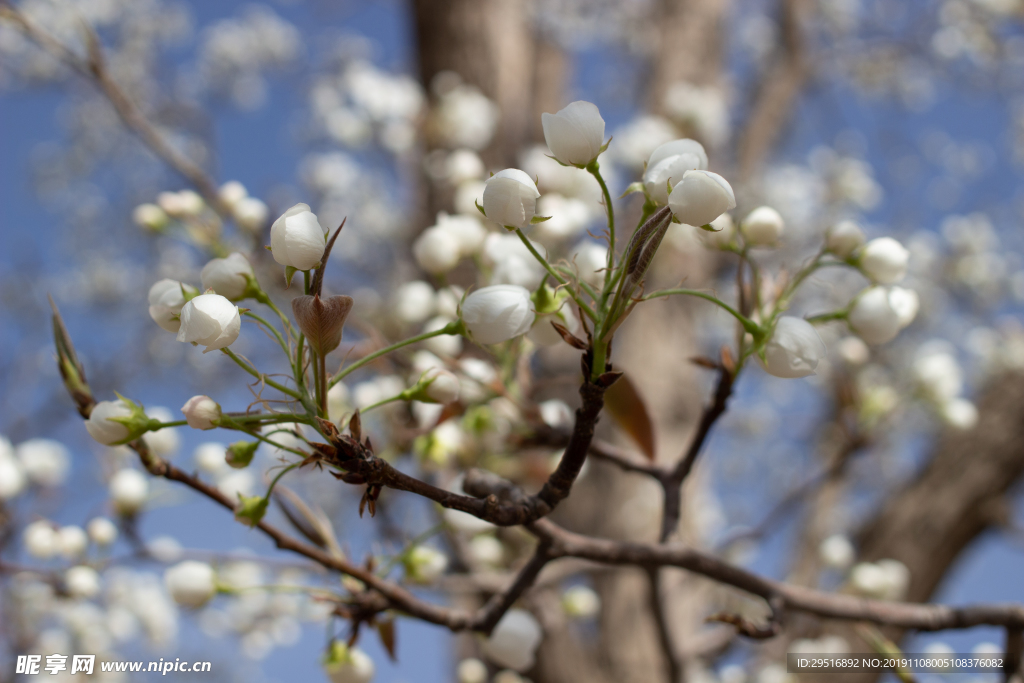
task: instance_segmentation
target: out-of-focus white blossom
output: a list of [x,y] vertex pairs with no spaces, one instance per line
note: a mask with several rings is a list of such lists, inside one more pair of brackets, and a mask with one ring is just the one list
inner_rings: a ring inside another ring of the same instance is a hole
[[[537,288],[546,275],[544,267],[530,252],[517,235],[492,233],[487,236],[483,249],[483,259],[485,263],[492,266],[491,284],[496,285],[504,284],[521,286],[532,291]],[[531,240],[531,243],[540,254],[545,255],[546,251],[543,246]]]
[[[453,358],[458,356],[462,349],[462,337],[457,335],[442,335],[425,340],[423,343],[424,347],[431,352],[441,356]],[[429,332],[439,330],[447,326],[452,320],[445,317],[439,316],[427,321],[424,325],[424,332]]]
[[144,504],[149,494],[149,483],[145,476],[136,470],[126,468],[118,471],[114,474],[109,483],[109,493],[113,503],[118,512],[125,515],[131,515],[138,511]]
[[660,205],[668,204],[669,185],[675,186],[679,184],[686,172],[690,170],[706,170],[708,166],[707,154],[700,143],[691,139],[678,139],[660,145],[651,153],[643,179],[645,189],[653,201]]
[[60,554],[67,559],[74,559],[80,557],[85,551],[88,545],[88,538],[84,530],[80,527],[72,525],[61,527],[57,533],[57,543]]
[[71,568],[65,574],[65,584],[69,594],[77,598],[89,599],[99,594],[101,586],[101,582],[99,574],[91,567],[83,565],[79,565]]
[[5,437],[0,436],[0,501],[11,500],[24,490],[27,480],[21,462],[14,456],[14,450]]
[[740,225],[740,230],[747,243],[753,246],[768,246],[775,245],[781,237],[784,227],[784,221],[778,211],[768,206],[760,206],[751,211],[742,221]]
[[263,201],[254,197],[246,197],[238,202],[233,208],[233,215],[235,220],[239,227],[246,231],[254,233],[260,231],[266,223],[269,215],[269,209]]
[[906,274],[909,258],[909,252],[896,240],[890,237],[882,237],[871,240],[864,246],[859,255],[858,260],[859,267],[866,276],[873,281],[882,284],[893,284],[903,279]]
[[673,214],[680,223],[699,227],[710,223],[722,214],[736,207],[735,196],[729,183],[720,175],[704,170],[689,170],[684,173],[682,178],[675,185],[667,201]]
[[165,585],[172,598],[179,604],[187,607],[196,608],[202,606],[212,598],[216,591],[215,574],[213,568],[207,563],[191,560],[187,560],[171,567],[166,570],[164,576]]
[[437,300],[434,288],[429,283],[417,280],[405,283],[396,289],[393,295],[393,310],[396,318],[406,324],[418,324],[431,317],[436,310]]
[[438,130],[450,147],[463,147],[475,150],[484,149],[493,137],[500,115],[499,107],[473,86],[462,84],[448,85],[457,79],[448,78],[449,83],[442,83],[452,72],[448,72],[437,76],[431,86],[436,90],[441,90],[438,104],[434,112]]
[[305,203],[298,203],[290,208],[273,223],[271,230],[271,250],[276,263],[304,271],[313,268],[320,262],[326,247],[326,237],[327,231],[322,228],[316,216]]
[[70,470],[71,464],[71,458],[67,448],[59,442],[52,439],[38,438],[22,442],[16,447],[15,452],[24,473],[32,484],[50,487],[58,486],[64,483]]
[[562,596],[562,608],[569,617],[583,618],[593,618],[599,613],[601,605],[600,597],[593,589],[587,586],[574,586],[566,591]]
[[559,399],[552,399],[543,402],[538,405],[538,409],[542,420],[545,424],[553,429],[567,430],[573,425],[573,412],[565,402]]
[[723,213],[709,224],[713,229],[713,231],[703,230],[698,230],[697,234],[702,243],[708,248],[719,249],[723,249],[729,246],[732,241],[735,234],[735,225],[732,216],[727,213]]
[[[158,430],[146,432],[142,437],[143,441],[158,455],[165,457],[173,455],[178,449],[180,445],[180,439],[177,430],[172,427],[166,427]],[[146,414],[148,418],[166,423],[174,420],[174,416],[170,410],[164,407],[155,406],[146,409]]]
[[597,159],[604,142],[605,123],[597,107],[592,103],[584,101],[574,101],[555,114],[543,113],[541,117],[545,140],[554,157],[561,163],[572,166],[583,167]]
[[872,345],[883,344],[895,338],[903,327],[901,315],[891,303],[889,289],[878,285],[865,290],[858,295],[847,317],[850,328],[867,343]]
[[493,344],[502,342],[526,333],[532,326],[535,316],[529,290],[515,285],[495,285],[477,290],[468,295],[462,305],[462,319],[472,339],[480,344]]
[[37,559],[44,560],[52,557],[59,552],[58,533],[50,522],[43,520],[37,520],[26,525],[23,531],[23,543],[28,554]]
[[460,661],[457,667],[457,683],[487,683],[488,677],[488,671],[486,665],[481,660],[474,658],[469,658]]
[[375,669],[372,659],[361,650],[354,647],[350,648],[340,641],[335,641],[332,645],[331,651],[324,664],[327,673],[332,683],[370,683],[374,677]]
[[461,257],[460,243],[456,235],[438,226],[433,226],[423,231],[413,244],[412,252],[417,262],[426,272],[436,275],[444,274],[456,266]]
[[408,551],[404,558],[407,579],[416,583],[429,584],[437,580],[445,571],[448,565],[448,558],[444,553],[434,548],[423,545],[417,545]]
[[255,277],[252,266],[243,254],[235,252],[226,257],[213,259],[206,264],[201,272],[201,279],[204,289],[213,289],[215,293],[233,301],[243,298],[248,287],[248,280],[246,276],[251,278]]
[[119,533],[115,524],[105,517],[96,517],[89,521],[86,527],[87,533],[92,542],[99,546],[104,547],[112,545],[116,540]]
[[819,362],[826,354],[826,348],[813,326],[803,319],[791,316],[782,316],[777,321],[771,336],[764,349],[763,365],[768,373],[781,378],[799,378],[814,374]]
[[701,86],[682,81],[674,83],[667,88],[664,101],[665,111],[670,117],[692,128],[697,135],[714,147],[724,144],[731,134],[730,119],[725,93],[722,88],[713,85]]
[[534,616],[529,612],[519,609],[511,609],[503,616],[487,639],[481,645],[482,652],[491,660],[499,665],[518,671],[528,670],[535,662],[535,651],[542,638],[542,629]]
[[241,322],[239,309],[225,297],[217,294],[202,294],[188,301],[181,310],[180,317],[181,324],[177,336],[178,341],[199,344],[205,346],[204,353],[228,347],[236,340],[240,332]]
[[860,366],[867,362],[870,358],[870,350],[863,340],[855,336],[848,336],[839,341],[836,347],[841,358],[848,364],[852,366]]
[[963,373],[959,363],[949,350],[945,344],[932,342],[922,346],[912,364],[912,373],[921,393],[929,400],[938,405],[944,405],[957,397],[963,389]]
[[575,197],[566,197],[558,193],[547,193],[538,199],[537,206],[537,212],[541,215],[550,216],[550,219],[537,224],[532,229],[531,236],[547,245],[556,245],[578,236],[586,227],[592,217],[591,207],[585,202]]
[[440,404],[448,404],[457,401],[459,396],[459,380],[455,374],[441,368],[435,368],[427,371],[421,381],[430,381],[425,390],[426,397]]
[[236,180],[224,182],[218,190],[218,197],[229,210],[233,210],[237,204],[248,196],[248,191],[242,183]]
[[169,218],[167,214],[160,206],[150,203],[144,203],[135,207],[132,214],[132,218],[136,225],[151,230],[160,230],[168,224]]
[[824,539],[819,546],[819,556],[822,562],[828,567],[839,570],[844,570],[851,565],[855,557],[855,550],[852,544],[847,537],[841,534],[833,534]]
[[574,264],[579,274],[580,279],[594,287],[600,288],[603,284],[608,264],[608,252],[607,245],[587,240],[580,243],[570,251],[569,261]]
[[521,170],[512,168],[500,171],[486,181],[482,204],[484,212],[488,219],[504,227],[519,228],[528,228],[536,214],[536,204],[540,194],[533,179]]
[[500,565],[504,558],[504,547],[501,542],[495,536],[488,534],[482,534],[474,537],[470,542],[469,547],[470,555],[476,563],[488,567],[492,567]]
[[157,204],[170,216],[177,218],[187,218],[199,216],[205,208],[205,202],[199,194],[191,190],[184,190],[177,192],[163,192],[158,195]]
[[948,424],[956,429],[963,430],[971,429],[978,423],[979,415],[977,408],[971,401],[961,398],[956,398],[944,403],[941,407],[941,415],[943,420]]

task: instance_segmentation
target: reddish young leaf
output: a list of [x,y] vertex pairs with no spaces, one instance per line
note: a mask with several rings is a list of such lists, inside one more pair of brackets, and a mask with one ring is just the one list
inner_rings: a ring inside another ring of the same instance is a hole
[[642,398],[628,376],[623,375],[608,389],[605,395],[605,405],[608,412],[619,426],[637,443],[647,458],[653,462],[655,455],[655,438],[653,425],[646,407]]
[[393,618],[385,621],[378,621],[376,625],[378,633],[386,651],[392,661],[397,661],[396,652],[396,641],[395,624]]

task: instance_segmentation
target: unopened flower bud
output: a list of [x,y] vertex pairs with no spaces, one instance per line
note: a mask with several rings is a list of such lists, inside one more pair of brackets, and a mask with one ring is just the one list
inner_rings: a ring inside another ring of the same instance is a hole
[[574,101],[555,114],[543,113],[541,118],[545,140],[554,157],[563,164],[583,168],[596,159],[601,152],[604,141],[605,122],[594,104],[584,101]]
[[334,641],[328,654],[324,661],[324,668],[332,683],[370,683],[374,677],[375,669],[372,659],[361,650],[355,647],[349,648],[343,641]]
[[195,429],[208,430],[216,427],[214,421],[219,420],[222,415],[221,407],[210,397],[203,395],[197,395],[188,400],[181,410],[184,415],[189,426]]
[[236,180],[232,180],[225,183],[219,188],[218,193],[219,198],[229,210],[233,210],[237,204],[248,196],[248,192],[243,184]]
[[518,671],[525,671],[533,666],[535,659],[535,651],[542,638],[542,629],[534,616],[529,612],[519,609],[510,609],[500,620],[489,637],[483,643],[481,649],[487,657],[499,665]]
[[216,592],[215,574],[213,568],[207,563],[191,560],[187,560],[171,567],[166,570],[164,576],[164,582],[167,589],[174,601],[181,605],[192,608],[200,607],[210,600]]
[[855,558],[855,551],[853,546],[847,537],[841,534],[834,534],[824,539],[819,546],[819,556],[824,564],[832,569],[843,570],[850,566]]
[[774,245],[779,241],[784,229],[784,222],[777,210],[768,206],[761,206],[751,211],[741,222],[740,230],[746,242],[752,246],[767,246]]
[[438,368],[434,368],[427,371],[420,381],[426,383],[423,392],[423,398],[416,397],[420,400],[428,399],[432,402],[447,404],[457,401],[459,396],[459,379],[453,372]]
[[235,509],[235,520],[254,528],[262,519],[266,514],[269,504],[269,498],[258,496],[249,496],[238,493],[239,502]]
[[735,195],[729,183],[720,175],[704,170],[691,170],[685,172],[680,180],[675,185],[668,199],[673,214],[680,223],[699,227],[710,223],[722,214],[736,207]]
[[889,289],[889,301],[890,305],[899,318],[901,329],[906,327],[912,323],[918,313],[920,305],[920,301],[918,295],[914,290],[894,286]]
[[198,294],[198,290],[171,279],[163,279],[153,284],[148,293],[149,313],[152,319],[162,328],[170,332],[179,332],[180,322],[179,316],[182,308],[188,300]]
[[848,322],[852,330],[866,342],[873,345],[882,344],[892,340],[897,336],[902,327],[901,318],[890,302],[889,291],[885,287],[876,286],[867,289],[858,295],[847,317]]
[[98,442],[104,445],[112,445],[123,441],[130,436],[130,431],[127,425],[114,419],[131,418],[134,413],[132,408],[123,400],[114,401],[101,401],[94,406],[89,418],[85,423],[88,433]]
[[157,204],[169,215],[177,218],[198,217],[205,208],[205,202],[199,194],[192,190],[183,190],[178,192],[164,192],[158,195]]
[[300,329],[306,336],[311,348],[321,355],[326,355],[338,347],[341,342],[344,324],[353,306],[353,297],[342,295],[323,297],[316,295],[303,295],[292,299],[293,314]]
[[145,502],[148,496],[149,488],[148,482],[144,475],[133,469],[124,468],[114,474],[109,483],[109,493],[113,503],[118,512],[124,515],[131,515],[137,512]]
[[417,262],[424,271],[438,276],[449,271],[457,265],[461,257],[460,244],[458,238],[452,233],[438,226],[434,226],[423,231],[413,244],[413,254]]
[[706,170],[708,166],[707,154],[700,143],[691,139],[680,139],[665,143],[656,148],[648,160],[643,182],[648,195],[656,204],[663,206],[668,203],[668,185],[676,186],[682,179],[684,174],[690,170]]
[[211,289],[216,293],[232,301],[236,301],[245,297],[249,288],[250,278],[254,280],[255,276],[251,265],[244,255],[235,251],[227,257],[213,259],[206,264],[201,272],[201,279],[204,290]]
[[271,251],[276,262],[303,271],[313,269],[320,261],[326,248],[326,232],[321,226],[307,204],[299,203],[290,208],[274,222],[271,231]]
[[585,586],[574,586],[566,591],[562,597],[562,608],[569,617],[583,618],[592,618],[599,613],[601,605],[600,597],[592,588]]
[[845,259],[851,256],[855,250],[865,243],[865,235],[858,224],[849,220],[844,220],[831,227],[827,234],[825,244],[827,250],[840,259]]
[[258,198],[250,197],[246,197],[238,202],[233,208],[233,215],[237,225],[242,229],[252,233],[260,231],[266,223],[269,214],[269,210],[266,204]]
[[461,318],[473,340],[481,344],[495,344],[511,339],[526,333],[532,325],[535,317],[529,290],[516,285],[495,285],[477,290],[468,295],[462,305]]
[[896,240],[890,237],[880,237],[872,240],[865,245],[858,258],[858,263],[861,270],[872,281],[882,284],[893,284],[903,279],[906,274],[909,257],[909,252]]
[[23,543],[28,554],[37,559],[44,560],[51,558],[59,551],[58,538],[57,532],[49,521],[38,520],[27,525],[23,532]]
[[504,227],[517,228],[527,228],[536,215],[536,201],[540,194],[533,180],[524,172],[518,169],[506,169],[499,172],[486,181],[482,202],[485,215],[491,220]]
[[813,326],[803,319],[790,316],[782,316],[778,320],[770,338],[765,346],[763,364],[769,374],[784,378],[799,378],[813,374],[819,362],[826,354],[826,348]]
[[81,556],[85,551],[88,545],[88,538],[84,530],[80,527],[72,525],[59,528],[57,533],[59,553],[67,559],[74,559]]
[[250,464],[259,445],[259,442],[252,442],[241,441],[230,444],[227,448],[225,454],[225,462],[231,467],[237,469],[242,469],[246,467]]
[[202,294],[188,301],[183,307],[180,314],[181,325],[178,331],[177,340],[205,346],[204,353],[228,347],[238,338],[241,324],[239,308],[226,298],[218,294]]

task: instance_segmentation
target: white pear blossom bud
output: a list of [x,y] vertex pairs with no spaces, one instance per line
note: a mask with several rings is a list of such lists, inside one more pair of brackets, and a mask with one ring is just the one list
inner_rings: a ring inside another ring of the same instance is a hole
[[70,470],[71,464],[71,458],[68,449],[61,443],[51,439],[38,438],[25,441],[18,445],[15,451],[25,475],[34,484],[46,487],[54,487],[63,484]]
[[146,501],[149,490],[149,484],[145,476],[136,470],[126,468],[120,470],[114,474],[109,483],[109,493],[114,505],[118,512],[124,515],[131,515],[138,511]]
[[461,257],[460,243],[456,235],[439,226],[433,226],[423,231],[413,244],[412,252],[417,262],[424,271],[438,276],[449,271],[457,265]]
[[703,230],[698,230],[697,234],[702,243],[708,248],[717,249],[723,249],[729,246],[732,241],[735,234],[735,227],[734,222],[730,214],[724,213],[709,224],[714,230],[713,231]]
[[227,347],[235,341],[239,335],[241,323],[239,309],[226,298],[217,294],[203,294],[192,299],[183,306],[180,315],[181,326],[178,331],[177,340],[206,346],[204,353]]
[[13,455],[7,440],[0,436],[0,501],[12,500],[24,490],[27,480],[21,463]]
[[532,325],[535,318],[529,291],[516,285],[495,285],[477,290],[468,295],[462,305],[462,319],[471,337],[480,344],[493,344],[505,341],[526,333]]
[[885,570],[873,563],[863,562],[854,566],[850,573],[850,583],[857,592],[870,597],[883,597],[888,587],[888,577]]
[[203,395],[197,395],[188,400],[181,410],[189,426],[195,429],[206,430],[215,428],[214,421],[219,419],[222,415],[221,407],[210,397]]
[[691,170],[685,172],[680,180],[674,187],[668,199],[668,203],[676,219],[681,223],[699,227],[710,223],[723,213],[734,208],[736,204],[734,193],[729,183],[720,175],[704,170]]
[[488,671],[486,665],[481,660],[474,658],[468,658],[461,661],[457,667],[457,683],[487,683],[488,677]]
[[152,319],[162,328],[170,332],[178,332],[180,325],[179,314],[186,301],[186,295],[194,295],[196,290],[178,281],[167,279],[163,279],[153,284],[148,293],[149,313]]
[[888,289],[878,286],[867,288],[859,294],[848,314],[847,318],[850,328],[868,344],[876,345],[885,343],[894,339],[902,328],[900,315],[893,307],[890,301]]
[[23,532],[23,543],[28,554],[37,559],[44,560],[49,559],[59,552],[58,535],[52,524],[44,520],[38,520],[27,525]]
[[325,664],[325,669],[332,683],[370,683],[374,677],[375,669],[372,659],[361,650],[355,647],[347,648],[343,642],[335,642],[330,655]]
[[88,538],[84,530],[80,527],[72,525],[60,528],[57,533],[57,539],[58,549],[61,555],[68,559],[73,559],[82,555],[85,551],[88,545]]
[[679,139],[662,144],[655,149],[649,158],[643,180],[647,193],[654,202],[663,206],[668,203],[668,185],[677,185],[682,179],[684,174],[690,170],[706,170],[708,166],[707,154],[700,143],[691,139]]
[[109,546],[116,541],[118,534],[117,527],[108,519],[104,517],[95,517],[87,525],[86,530],[89,537],[96,545],[103,547]]
[[540,194],[532,178],[520,169],[505,169],[497,173],[486,181],[482,204],[486,217],[502,226],[514,228],[527,228],[536,214],[536,202]]
[[225,183],[219,188],[218,193],[219,198],[229,210],[233,210],[237,204],[248,196],[247,190],[243,184],[236,180],[232,180]]
[[200,215],[205,207],[205,202],[199,194],[192,190],[183,190],[178,192],[163,192],[158,195],[157,202],[164,211],[171,216],[179,218],[195,217]]
[[572,166],[583,167],[597,159],[604,142],[605,122],[594,104],[584,101],[574,101],[555,114],[543,113],[541,118],[545,140],[554,157],[561,163]]
[[212,289],[218,294],[232,301],[242,299],[248,288],[248,281],[246,276],[255,277],[252,266],[242,253],[234,252],[227,257],[213,259],[206,264],[201,272],[201,279],[204,289]]
[[176,603],[188,607],[197,608],[202,606],[212,598],[216,591],[215,573],[212,567],[207,563],[191,560],[187,560],[168,568],[164,575],[164,583],[169,593]]
[[562,597],[562,608],[568,616],[578,618],[593,618],[599,613],[601,605],[600,597],[593,589],[587,586],[574,586],[566,591]]
[[920,349],[912,365],[912,372],[919,389],[926,398],[938,405],[946,404],[956,398],[963,390],[963,373],[959,363],[949,350],[947,344],[940,342],[929,342]]
[[393,295],[393,309],[395,317],[402,322],[409,324],[416,324],[422,322],[434,314],[437,306],[437,296],[433,287],[427,282],[418,280],[405,283],[396,289]]
[[115,401],[101,401],[94,406],[89,418],[84,424],[88,432],[98,443],[105,445],[112,445],[125,439],[129,436],[129,430],[127,426],[119,422],[112,421],[108,418],[132,417],[132,409],[123,401],[119,399]]
[[99,594],[101,585],[101,581],[98,572],[91,567],[83,565],[79,565],[71,568],[65,574],[65,585],[67,590],[70,595],[77,598],[88,599],[92,598]]
[[890,237],[881,237],[869,241],[862,250],[858,259],[858,264],[862,272],[872,281],[882,284],[893,284],[903,279],[906,274],[909,257],[909,252],[896,240]]
[[533,666],[535,659],[535,651],[542,638],[542,628],[531,613],[520,609],[511,609],[500,620],[489,637],[483,643],[481,649],[486,656],[499,665],[518,671],[525,671]]
[[132,215],[132,219],[134,223],[140,227],[152,230],[160,230],[168,224],[169,218],[167,214],[161,207],[151,203],[144,203],[134,208]]
[[961,398],[955,398],[943,404],[941,408],[941,416],[944,421],[952,427],[959,430],[969,430],[976,426],[979,418],[979,414],[977,408],[971,401]]
[[865,234],[858,224],[850,220],[845,220],[838,223],[828,230],[825,243],[826,249],[840,259],[845,259],[851,256],[853,252],[865,243]]
[[316,216],[305,203],[298,203],[290,208],[273,223],[271,230],[271,251],[276,262],[303,271],[312,269],[320,262],[326,247],[326,232],[320,225]]
[[813,374],[819,362],[826,354],[826,348],[813,326],[803,319],[790,316],[784,316],[779,318],[769,340],[765,346],[763,366],[769,374],[783,378],[800,378]]
[[831,568],[839,570],[844,570],[851,565],[855,557],[855,550],[852,544],[847,537],[841,534],[833,534],[822,541],[819,547],[819,556],[823,564]]
[[894,286],[889,289],[889,301],[890,305],[896,313],[900,321],[901,329],[906,327],[912,323],[918,313],[920,305],[920,300],[917,293],[913,290]]
[[425,390],[425,396],[434,401],[441,404],[449,404],[458,400],[460,383],[458,377],[450,371],[439,368],[435,368],[427,371],[424,379],[430,381]]
[[448,565],[448,557],[440,551],[425,545],[417,545],[408,552],[404,559],[404,563],[406,570],[406,578],[416,583],[429,584],[437,580],[445,571]]
[[747,243],[753,246],[767,246],[774,245],[779,241],[784,229],[784,222],[777,210],[768,206],[761,206],[751,211],[741,222],[740,230]]
[[246,197],[238,202],[233,208],[233,215],[237,224],[240,228],[249,232],[256,232],[262,229],[268,218],[269,210],[266,204],[258,198],[250,197]]

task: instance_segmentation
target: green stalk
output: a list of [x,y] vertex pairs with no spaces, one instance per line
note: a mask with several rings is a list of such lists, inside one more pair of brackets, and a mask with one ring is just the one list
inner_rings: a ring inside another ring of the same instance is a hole
[[295,390],[289,388],[271,379],[245,362],[227,347],[220,349],[233,360],[237,364],[248,373],[258,379],[262,382],[298,400],[303,401],[303,396]]
[[[538,252],[530,241],[520,229],[516,227],[515,232],[536,260],[543,266],[550,276],[562,285],[568,285],[568,281],[560,275],[542,255]],[[569,287],[567,287],[567,290],[587,316],[593,321],[597,322],[597,317],[588,305]]]
[[674,295],[686,295],[698,297],[711,302],[719,306],[731,314],[739,321],[746,331],[756,336],[762,332],[761,327],[756,323],[713,295],[697,290],[681,288],[670,289],[658,291],[644,297],[644,301],[656,298]]
[[609,291],[609,284],[611,280],[614,262],[616,238],[614,212],[611,196],[606,183],[601,175],[599,164],[596,159],[586,166],[586,170],[594,176],[601,188],[606,206],[608,220],[609,234],[608,257],[607,269],[605,275],[605,281],[604,292]]
[[351,373],[382,356],[414,343],[445,334],[459,334],[461,329],[461,321],[455,321],[440,329],[418,335],[396,343],[372,353],[350,365],[332,377],[328,383],[328,388],[332,387]]

